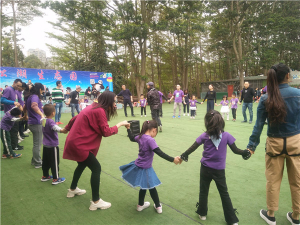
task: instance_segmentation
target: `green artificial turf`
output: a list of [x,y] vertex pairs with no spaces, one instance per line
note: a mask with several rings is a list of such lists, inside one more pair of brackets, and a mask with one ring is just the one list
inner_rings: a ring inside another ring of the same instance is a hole
[[[128,139],[126,129],[121,127],[118,134],[107,138],[103,138],[101,146],[97,156],[102,168],[100,191],[100,197],[112,203],[112,207],[106,210],[90,211],[89,208],[91,196],[90,177],[91,171],[86,167],[77,187],[88,190],[85,195],[75,197],[70,199],[66,197],[77,162],[62,159],[62,155],[66,134],[59,134],[60,144],[60,176],[67,178],[63,184],[51,185],[51,181],[41,183],[42,169],[36,169],[30,164],[32,155],[32,134],[21,143],[26,149],[18,152],[24,155],[18,159],[1,159],[1,225],[22,224],[203,224],[207,225],[226,224],[220,198],[214,182],[211,183],[208,202],[208,213],[206,221],[201,221],[195,211],[198,200],[199,186],[200,160],[202,155],[203,147],[199,147],[189,158],[189,162],[176,165],[154,155],[153,167],[162,183],[157,189],[163,206],[163,214],[157,214],[153,207],[153,202],[148,193],[145,200],[151,202],[151,207],[141,212],[135,211],[138,199],[138,188],[135,189],[129,186],[122,180],[119,166],[129,163],[137,158],[138,150],[138,143],[133,143]],[[260,209],[266,209],[264,150],[266,135],[266,126],[261,137],[262,142],[253,156],[247,161],[243,160],[241,156],[233,154],[228,147],[226,167],[226,176],[229,193],[234,206],[238,212],[239,224],[266,224],[259,216]],[[181,118],[172,119],[173,104],[163,104],[163,132],[158,134],[156,138],[158,145],[163,151],[172,156],[179,155],[192,145],[197,137],[205,131],[203,119],[206,111],[206,105],[198,105],[197,118],[193,120],[186,116]],[[230,120],[226,122],[225,130],[232,134],[236,139],[237,147],[245,149],[254,124],[241,124],[242,117],[241,106],[239,106],[237,112],[237,121],[233,123],[230,112]],[[291,197],[286,173],[284,173],[280,194],[279,210],[276,214],[277,225],[291,224],[286,220],[286,213],[291,210]],[[124,116],[123,109],[120,109],[116,118],[108,123],[112,126],[125,119],[130,120],[134,118]],[[147,111],[148,117],[140,117],[140,108],[135,108],[136,119],[142,122],[150,118],[150,110],[148,106]],[[71,118],[71,114],[62,114],[62,121],[65,125]],[[256,120],[256,102],[254,108],[254,121]],[[218,111],[221,107],[215,107]]]

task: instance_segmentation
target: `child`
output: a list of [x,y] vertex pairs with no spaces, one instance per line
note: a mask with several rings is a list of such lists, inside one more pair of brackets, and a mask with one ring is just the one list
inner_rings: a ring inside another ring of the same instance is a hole
[[50,96],[47,102],[47,104],[53,104],[52,96],[51,98]]
[[88,103],[89,102],[86,95],[85,97],[84,95],[84,103]]
[[225,95],[224,94],[223,99],[220,103],[219,106],[222,105],[221,110],[223,120],[225,116],[226,113],[227,117],[227,122],[229,119],[229,109],[228,105],[229,103],[227,99],[227,96]]
[[192,95],[192,99],[190,100],[189,101],[191,113],[191,117],[189,118],[194,119],[195,119],[196,109],[197,109],[196,104],[196,103],[198,104],[202,104],[196,100],[196,96],[194,95]]
[[139,151],[138,158],[134,161],[126,165],[121,166],[120,169],[122,172],[122,178],[126,181],[132,186],[135,187],[140,186],[139,197],[139,202],[137,206],[137,211],[141,211],[146,208],[150,206],[150,202],[144,202],[145,195],[147,190],[149,190],[151,197],[155,203],[154,207],[158,213],[162,213],[162,206],[160,203],[157,191],[155,187],[161,184],[161,183],[152,167],[152,164],[154,153],[158,154],[161,157],[170,162],[177,164],[181,161],[179,157],[173,158],[162,152],[156,143],[154,139],[157,135],[158,127],[157,123],[154,119],[150,121],[144,121],[140,135],[134,137],[130,129],[130,125],[126,126],[129,138],[133,142],[137,142],[139,145]]
[[4,159],[8,158],[10,159],[14,158],[18,158],[22,156],[22,154],[16,154],[13,150],[11,144],[11,138],[10,131],[14,125],[15,121],[21,120],[20,119],[22,113],[20,109],[16,107],[15,107],[11,109],[11,110],[6,112],[1,121],[0,127],[1,129],[1,138],[3,145],[3,153],[2,158]]
[[236,120],[236,111],[238,106],[238,102],[239,102],[238,98],[236,98],[236,94],[234,92],[232,95],[232,99],[230,101],[231,108],[232,112],[233,120],[231,120],[235,122]]
[[232,205],[227,189],[225,174],[225,170],[227,146],[228,145],[234,153],[242,155],[245,160],[250,158],[251,154],[249,150],[239,150],[234,143],[236,139],[230,134],[228,132],[224,132],[225,123],[219,112],[212,110],[207,113],[205,117],[205,126],[207,131],[202,134],[197,138],[195,143],[185,152],[181,155],[181,159],[187,162],[188,160],[188,155],[195,151],[201,144],[204,144],[203,156],[201,160],[200,183],[200,188],[198,208],[196,212],[198,213],[201,220],[206,220],[207,211],[208,211],[207,205],[210,182],[214,180],[222,200],[223,209],[226,222],[229,224],[237,225],[238,221],[239,221],[235,214],[235,210]]
[[[61,183],[65,181],[64,177],[60,178],[59,175],[59,146],[58,148],[59,143],[58,136],[57,132],[64,133],[68,133],[64,128],[60,128],[52,119],[55,115],[55,107],[50,104],[46,104],[43,109],[46,116],[42,121],[43,141],[43,158],[42,165],[43,175],[40,181],[47,181],[53,178],[52,184],[55,185]],[[49,170],[51,167],[52,176],[49,175]]]
[[146,118],[146,104],[147,100],[145,99],[143,94],[141,94],[141,96],[139,97],[141,97],[139,101],[141,109],[141,117],[143,117],[143,111]]

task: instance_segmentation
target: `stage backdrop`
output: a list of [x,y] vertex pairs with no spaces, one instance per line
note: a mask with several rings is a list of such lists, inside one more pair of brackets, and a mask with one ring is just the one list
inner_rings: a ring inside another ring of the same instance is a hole
[[98,72],[80,71],[54,70],[40,69],[21,68],[9,67],[0,67],[1,77],[1,81],[0,88],[4,89],[6,85],[12,86],[14,79],[20,78],[24,82],[28,83],[28,80],[30,80],[34,83],[39,82],[48,87],[51,92],[52,88],[56,87],[56,81],[59,80],[62,82],[64,93],[66,89],[69,86],[73,92],[75,89],[79,84],[84,92],[88,86],[92,86],[95,84],[100,84],[101,89],[105,89],[108,85],[110,91],[113,91],[113,82],[111,73]]

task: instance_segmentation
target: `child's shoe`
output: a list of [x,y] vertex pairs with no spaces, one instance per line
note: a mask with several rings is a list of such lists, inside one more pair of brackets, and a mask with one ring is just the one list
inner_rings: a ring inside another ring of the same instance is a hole
[[162,132],[162,125],[160,125],[159,128],[159,132]]
[[146,118],[146,115],[145,116]]
[[10,156],[7,155],[7,159],[8,158],[12,159],[19,158],[23,155],[21,154],[15,154],[17,153],[14,154]]
[[189,116],[189,113],[186,115]]
[[49,177],[42,176],[41,181],[43,182],[48,181],[54,177],[51,175],[47,176]]
[[139,211],[139,212],[149,207],[150,206],[150,202],[144,202],[144,205],[143,206],[137,205],[137,211]]
[[174,116],[171,118],[175,119],[175,116]]
[[77,186],[76,188],[73,192],[71,189],[68,189],[67,197],[70,198],[75,196],[76,195],[82,195],[86,193],[86,190],[82,189],[79,189]]
[[107,209],[111,207],[111,203],[103,201],[100,197],[98,204],[97,202],[96,204],[92,201],[91,200],[91,204],[89,208],[89,209],[93,211],[99,209],[97,208],[103,209]]
[[185,116],[185,114],[182,115]]
[[161,214],[162,212],[162,204],[160,202],[160,207],[157,207],[157,209],[154,203],[154,207],[157,212],[157,213]]
[[2,157],[2,159],[7,159],[7,154],[3,154]]
[[202,221],[206,220],[206,216],[203,216],[199,215],[200,220],[204,220]]
[[143,117],[143,115],[140,116]]
[[54,179],[53,178],[52,185],[57,185],[57,184],[65,182],[66,179],[63,177],[62,178]]
[[178,118],[181,118],[179,114]]

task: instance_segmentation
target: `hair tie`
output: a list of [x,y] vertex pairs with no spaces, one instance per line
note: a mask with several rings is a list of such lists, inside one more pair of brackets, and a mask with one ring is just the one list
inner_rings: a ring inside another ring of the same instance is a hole
[[273,69],[277,74],[277,68],[274,66],[272,66],[271,69]]
[[149,123],[149,121],[147,120],[148,125]]
[[215,113],[212,112],[211,114],[213,115]]

